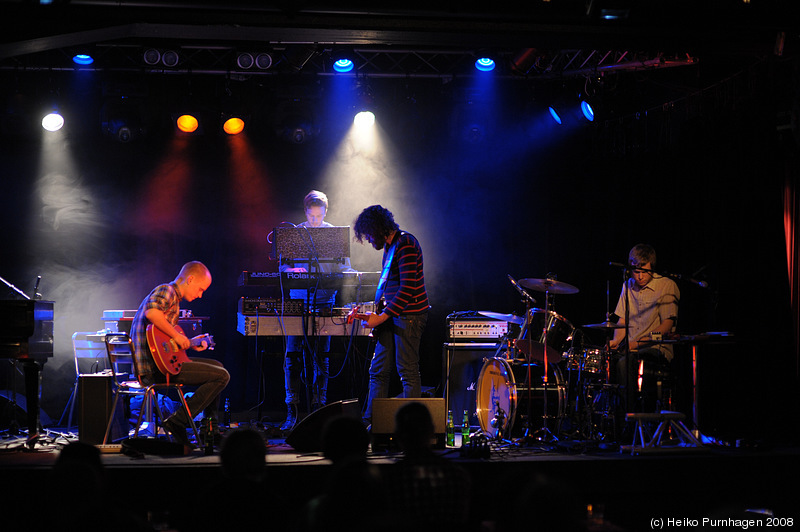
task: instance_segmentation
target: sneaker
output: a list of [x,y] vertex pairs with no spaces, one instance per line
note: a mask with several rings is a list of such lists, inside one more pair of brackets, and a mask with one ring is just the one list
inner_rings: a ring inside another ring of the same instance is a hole
[[279,429],[282,431],[291,431],[297,423],[297,417],[298,415],[297,410],[297,406],[294,404],[287,404],[287,415],[286,419]]

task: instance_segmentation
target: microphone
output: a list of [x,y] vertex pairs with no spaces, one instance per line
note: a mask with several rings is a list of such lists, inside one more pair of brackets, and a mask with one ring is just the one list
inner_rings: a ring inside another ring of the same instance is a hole
[[42,299],[42,295],[38,293],[38,289],[40,282],[42,278],[41,276],[37,276],[37,278],[33,291],[33,299],[38,300]]
[[696,285],[702,288],[708,288],[708,282],[698,280],[691,277],[685,276],[678,274],[671,274],[664,272],[664,276],[665,275],[672,277],[679,280],[684,280]]
[[624,264],[616,262],[609,262],[608,265],[610,266],[619,268],[627,270],[631,269],[631,266]]
[[704,281],[697,280],[691,277],[686,280],[702,288],[708,288],[708,283]]
[[522,288],[510,274],[508,274],[508,279],[512,284],[519,292],[522,295],[529,300],[532,304],[536,305],[536,300]]

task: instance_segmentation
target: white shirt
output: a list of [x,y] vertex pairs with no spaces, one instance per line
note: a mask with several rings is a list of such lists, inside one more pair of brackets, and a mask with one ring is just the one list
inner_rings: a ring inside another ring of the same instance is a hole
[[[680,294],[677,284],[671,279],[655,274],[649,283],[641,288],[636,284],[634,279],[629,279],[623,287],[614,313],[626,322],[626,285],[629,289],[628,294],[629,310],[628,315],[629,333],[631,338],[638,339],[656,329],[667,319],[677,320]],[[673,358],[673,346],[665,343],[654,347],[662,352],[668,361]]]

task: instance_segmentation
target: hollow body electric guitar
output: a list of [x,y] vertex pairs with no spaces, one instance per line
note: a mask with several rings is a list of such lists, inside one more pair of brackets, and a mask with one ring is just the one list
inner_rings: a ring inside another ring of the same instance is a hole
[[[157,367],[165,376],[174,375],[180,373],[182,365],[189,360],[185,350],[181,349],[171,337],[153,325],[151,324],[147,326],[146,333],[147,342]],[[202,334],[190,339],[191,347],[197,347],[201,346],[203,342],[207,343],[208,349],[213,349],[215,345],[212,336],[206,334]],[[176,324],[175,329],[183,335],[183,330]]]

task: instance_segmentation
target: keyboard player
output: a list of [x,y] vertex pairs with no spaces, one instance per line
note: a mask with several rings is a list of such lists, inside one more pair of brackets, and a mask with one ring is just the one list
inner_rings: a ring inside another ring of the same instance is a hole
[[[285,395],[285,402],[287,406],[287,417],[280,429],[284,431],[291,430],[297,422],[301,393],[304,384],[310,395],[305,396],[309,413],[326,404],[330,346],[331,340],[329,336],[288,336],[284,361]],[[304,197],[303,204],[306,220],[296,227],[334,227],[324,220],[328,210],[328,199],[325,193],[313,189]],[[337,290],[328,288],[315,288],[311,286],[306,289],[290,289],[290,298],[304,300],[307,308],[314,310],[334,306]],[[281,264],[280,272],[301,272],[324,273],[354,272],[348,256],[343,262],[327,261],[321,260],[312,264]],[[308,369],[312,369],[312,374],[308,375]]]

